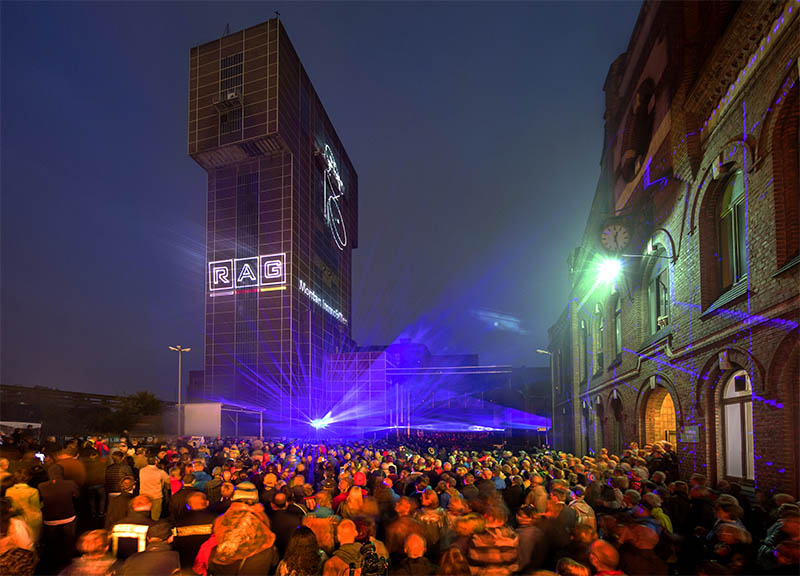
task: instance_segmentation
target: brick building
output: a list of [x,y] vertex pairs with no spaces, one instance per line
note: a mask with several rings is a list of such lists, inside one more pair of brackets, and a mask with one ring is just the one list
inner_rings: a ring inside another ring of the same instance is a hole
[[571,292],[563,313],[549,331],[553,379],[554,445],[581,455],[606,447],[617,451],[627,444],[669,440],[677,445],[684,476],[699,471],[715,482],[727,477],[757,488],[800,492],[800,446],[797,423],[800,418],[800,283],[800,213],[798,135],[798,55],[800,51],[800,1],[779,2],[644,2],[626,51],[612,63],[604,87],[606,98],[606,123],[600,175],[582,242],[570,255]]

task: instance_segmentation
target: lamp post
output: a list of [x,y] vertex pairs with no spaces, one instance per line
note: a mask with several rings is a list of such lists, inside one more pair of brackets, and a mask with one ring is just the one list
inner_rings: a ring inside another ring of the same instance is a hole
[[[555,383],[553,378],[554,374],[554,367],[552,359],[552,353],[548,350],[540,349],[536,349],[537,354],[547,355],[549,358],[549,362],[551,370],[551,431],[553,441],[555,437],[554,423],[555,413],[555,398],[554,387]],[[550,434],[546,434],[546,436],[550,441]]]
[[170,350],[178,352],[179,356],[178,369],[178,401],[177,405],[178,411],[178,425],[177,430],[179,438],[182,432],[182,400],[181,387],[182,365],[182,354],[186,352],[190,352],[192,348],[186,347],[186,348],[179,346],[169,346]]

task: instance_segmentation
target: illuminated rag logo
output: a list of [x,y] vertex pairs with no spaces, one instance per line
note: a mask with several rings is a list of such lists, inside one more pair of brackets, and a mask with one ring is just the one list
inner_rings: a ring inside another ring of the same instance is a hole
[[249,257],[249,258],[234,259],[236,279],[234,288],[238,289],[259,287],[259,282],[258,273],[259,261],[259,257]]
[[233,289],[233,260],[229,259],[213,262],[209,262],[209,291],[228,290]]
[[346,229],[338,199],[344,195],[344,186],[339,173],[336,161],[330,146],[326,144],[322,155],[326,162],[326,167],[323,180],[324,184],[324,215],[326,223],[330,230],[337,247],[342,251],[347,244],[347,236]]
[[262,287],[267,286],[272,286],[285,284],[286,280],[285,269],[285,253],[269,255],[262,255],[260,258],[260,284]]
[[256,289],[260,287],[272,287],[286,284],[286,253],[278,253],[244,258],[215,261],[208,263],[209,275],[209,291],[213,292],[246,289]]

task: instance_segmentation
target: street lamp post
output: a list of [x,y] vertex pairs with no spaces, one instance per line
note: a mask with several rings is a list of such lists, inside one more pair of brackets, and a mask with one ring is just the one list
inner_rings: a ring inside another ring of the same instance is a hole
[[179,438],[182,433],[182,398],[181,387],[182,365],[182,354],[186,352],[190,352],[192,348],[186,347],[186,348],[179,346],[169,346],[170,350],[178,352],[179,356],[178,369],[178,401],[177,405],[178,411],[178,425],[177,430]]
[[551,436],[553,441],[550,445],[552,450],[555,438],[555,397],[556,397],[554,389],[555,388],[553,354],[548,350],[540,349],[536,349],[536,353],[548,356],[551,372],[551,426],[550,433],[546,435],[549,441]]

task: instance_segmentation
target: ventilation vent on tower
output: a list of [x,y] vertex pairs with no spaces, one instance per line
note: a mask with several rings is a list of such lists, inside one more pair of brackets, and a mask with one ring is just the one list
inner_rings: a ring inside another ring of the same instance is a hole
[[239,146],[248,156],[252,157],[261,156],[265,154],[255,143],[251,142],[244,142],[239,144]]

